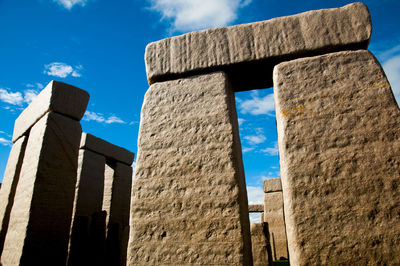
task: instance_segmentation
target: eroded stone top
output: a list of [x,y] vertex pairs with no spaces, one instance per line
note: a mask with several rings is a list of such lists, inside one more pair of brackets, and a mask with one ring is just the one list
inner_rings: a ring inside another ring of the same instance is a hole
[[371,22],[369,12],[366,6],[361,3],[353,3],[340,8],[326,9],[307,12],[291,16],[277,18],[265,21],[222,28],[217,28],[194,32],[150,43],[146,48],[145,60],[148,79],[150,84],[192,74],[196,74],[218,70],[223,70],[229,74],[236,91],[247,90],[255,88],[263,88],[272,86],[272,72],[273,66],[282,61],[334,51],[362,48],[367,48],[371,34]]
[[15,121],[14,130],[12,140],[14,142],[23,135],[42,117],[49,111],[53,111],[72,118],[79,121],[83,117],[89,100],[89,94],[85,91],[74,86],[61,82],[52,80],[20,115]]
[[273,192],[283,191],[282,190],[281,179],[279,178],[270,178],[272,179],[267,179],[263,181],[263,187],[264,193]]
[[115,145],[108,142],[91,134],[87,133],[82,133],[82,136],[80,146],[81,149],[87,149],[105,156],[105,157],[110,158],[128,165],[132,165],[134,158],[134,153],[133,153],[126,149]]

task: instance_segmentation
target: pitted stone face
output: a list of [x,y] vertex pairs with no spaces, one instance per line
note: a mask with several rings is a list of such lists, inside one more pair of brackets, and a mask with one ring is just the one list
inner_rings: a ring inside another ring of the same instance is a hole
[[378,62],[370,52],[364,50],[335,53],[314,57],[300,59],[280,64],[274,69],[274,86],[279,148],[285,217],[291,264],[296,265],[313,264],[317,265],[332,264],[395,264],[399,261],[400,225],[400,196],[399,192],[400,154],[400,113],[389,84]]
[[367,48],[371,34],[371,24],[369,12],[365,5],[361,3],[355,3],[340,8],[328,9],[306,12],[301,14],[273,19],[265,21],[222,28],[212,29],[189,33],[151,43],[147,46],[145,55],[147,76],[150,84],[160,81],[170,80],[192,75],[222,70],[229,74],[234,91],[250,90],[256,88],[266,88],[272,86],[272,68],[280,62],[307,56],[348,49],[361,48]]
[[247,199],[234,99],[234,94],[224,73],[214,73],[189,78],[153,84],[146,94],[142,110],[138,146],[138,153],[132,197],[130,242],[128,252],[128,265],[163,265],[167,264],[180,265],[196,264],[209,265],[251,265],[251,246]]

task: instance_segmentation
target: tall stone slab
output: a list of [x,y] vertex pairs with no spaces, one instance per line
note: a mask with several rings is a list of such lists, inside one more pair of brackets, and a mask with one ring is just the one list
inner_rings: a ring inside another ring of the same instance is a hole
[[268,222],[269,234],[269,239],[271,244],[271,248],[272,256],[273,260],[288,259],[288,252],[286,232],[284,216],[284,210],[282,190],[281,182],[280,178],[274,178],[270,179],[263,180],[264,200],[264,222]]
[[268,224],[263,222],[259,223],[255,223],[251,224],[250,228],[252,245],[253,265],[256,266],[265,266],[272,265],[270,245],[268,237]]
[[367,48],[371,34],[371,22],[369,12],[365,5],[361,3],[353,3],[340,8],[317,10],[291,16],[276,18],[270,20],[228,27],[211,29],[189,33],[151,43],[147,46],[145,55],[147,76],[150,84],[195,74],[202,74],[222,70],[228,73],[235,91],[249,90],[256,88],[272,87],[272,69],[277,63],[306,56],[315,55],[330,51],[338,51],[346,49]]
[[14,201],[15,193],[19,178],[22,162],[24,157],[27,140],[27,137],[23,136],[15,142],[12,147],[8,160],[3,180],[2,187],[0,191],[0,257],[2,252],[5,238],[8,229],[10,214]]
[[400,263],[400,188],[400,113],[389,84],[380,65],[369,51],[363,51],[343,52],[285,62],[274,68],[274,85],[280,159],[285,212],[285,217],[291,265],[358,264],[385,265],[394,265]]
[[[104,177],[106,160],[104,156],[98,154],[88,150],[80,149],[79,151],[77,180],[75,190],[75,194],[71,232],[69,247],[68,261],[68,265],[88,265],[93,263],[93,256],[101,256],[104,252],[104,248],[105,243],[96,245],[96,242],[103,238],[96,235],[95,236],[91,224],[96,223],[96,219],[92,219],[93,215],[98,216],[102,209],[102,205],[104,189]],[[97,232],[105,236],[105,226],[102,233],[101,229]],[[104,247],[95,250],[94,246]]]
[[138,146],[138,154],[135,173],[135,180],[132,193],[131,226],[128,253],[128,265],[161,265],[165,264],[184,265],[192,264],[237,265],[252,265],[247,198],[233,91],[225,74],[218,72],[211,74],[153,84],[146,93],[142,110]]
[[1,260],[2,265],[65,265],[68,246],[68,242],[73,204],[77,171],[77,162],[81,131],[81,127],[79,122],[56,113],[50,112],[43,117],[31,128],[24,159],[16,192]]

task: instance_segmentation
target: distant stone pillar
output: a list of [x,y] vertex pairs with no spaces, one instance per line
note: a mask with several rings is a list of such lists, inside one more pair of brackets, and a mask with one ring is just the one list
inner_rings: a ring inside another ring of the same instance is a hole
[[281,182],[280,178],[273,178],[271,179],[267,179],[263,181],[264,199],[264,222],[268,223],[269,232],[269,236],[271,245],[272,256],[273,260],[278,260],[282,258],[288,259],[288,253],[286,233],[284,217],[283,202],[282,189]]
[[17,143],[25,135],[29,134],[14,199],[14,203],[11,212],[1,260],[2,265],[65,265],[68,245],[68,239],[73,203],[76,178],[77,164],[81,127],[79,121],[83,115],[89,99],[87,92],[63,83],[52,81],[46,87],[22,113],[15,122],[13,141]]
[[[83,163],[80,165],[78,173],[79,178],[76,190],[75,214],[77,226],[76,230],[72,229],[70,249],[70,257],[69,261],[70,265],[75,265],[82,262],[79,258],[83,258],[93,264],[94,259],[107,265],[126,265],[126,256],[127,242],[125,234],[129,229],[129,219],[132,181],[132,169],[131,165],[134,158],[134,154],[127,150],[87,133],[83,133],[80,146],[81,148],[81,155],[80,159]],[[88,240],[91,245],[85,245],[81,238]],[[105,253],[102,261],[94,256],[100,256]],[[103,244],[99,243],[104,240]],[[82,265],[86,265],[84,261]]]
[[153,84],[146,93],[142,110],[138,146],[138,153],[132,197],[131,220],[131,228],[128,252],[128,265],[197,264],[216,264],[252,265],[250,232],[247,197],[241,154],[241,150],[234,99],[234,94],[224,73],[218,73],[208,74]]
[[22,163],[24,156],[27,140],[28,139],[26,136],[22,136],[13,144],[8,160],[3,180],[2,187],[0,190],[0,257],[2,252],[5,238],[8,229],[10,214],[14,201],[15,193],[19,178]]
[[270,243],[268,237],[268,224],[263,222],[259,223],[254,223],[250,226],[252,246],[253,262],[254,260],[253,266],[265,266],[272,265],[272,262],[270,254],[271,252],[270,248]]
[[400,255],[399,245],[400,241],[400,195],[399,191],[400,177],[400,113],[389,84],[379,63],[369,51],[362,50],[335,53],[289,61],[276,66],[274,70],[274,86],[280,160],[285,212],[285,218],[291,265],[360,264],[389,265],[398,263]]

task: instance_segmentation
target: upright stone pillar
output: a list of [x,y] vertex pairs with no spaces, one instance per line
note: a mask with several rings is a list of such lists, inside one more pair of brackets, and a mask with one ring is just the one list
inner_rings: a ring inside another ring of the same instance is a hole
[[14,201],[15,193],[19,178],[22,163],[24,156],[27,140],[27,136],[23,136],[14,143],[9,156],[3,180],[2,187],[0,191],[0,257],[2,252],[5,238],[8,229],[10,214]]
[[65,265],[68,245],[68,238],[71,219],[76,178],[78,152],[81,133],[81,127],[79,121],[82,117],[88,103],[89,95],[84,91],[64,83],[52,81],[46,87],[22,113],[16,120],[14,129],[13,140],[16,144],[23,139],[23,135],[29,135],[11,212],[1,260],[2,265]]
[[271,249],[270,244],[268,237],[268,224],[263,222],[259,223],[253,223],[250,228],[251,234],[252,247],[252,251],[254,266],[265,266],[272,265]]
[[277,65],[274,70],[274,86],[282,182],[288,243],[291,265],[359,264],[390,265],[399,263],[400,251],[400,195],[399,191],[400,175],[400,113],[389,84],[378,62],[369,51],[361,50],[336,53],[290,61]]
[[224,73],[218,72],[210,74],[153,84],[146,93],[142,110],[138,146],[138,153],[132,197],[131,218],[131,228],[128,252],[128,265],[157,265],[168,264],[181,265],[185,264],[252,265],[250,231],[247,199],[234,99],[234,94]]
[[272,256],[273,260],[288,259],[288,253],[286,232],[285,225],[284,217],[282,189],[281,182],[280,178],[274,178],[272,179],[267,179],[263,181],[264,199],[264,222],[268,222],[269,233],[269,237],[271,245]]

